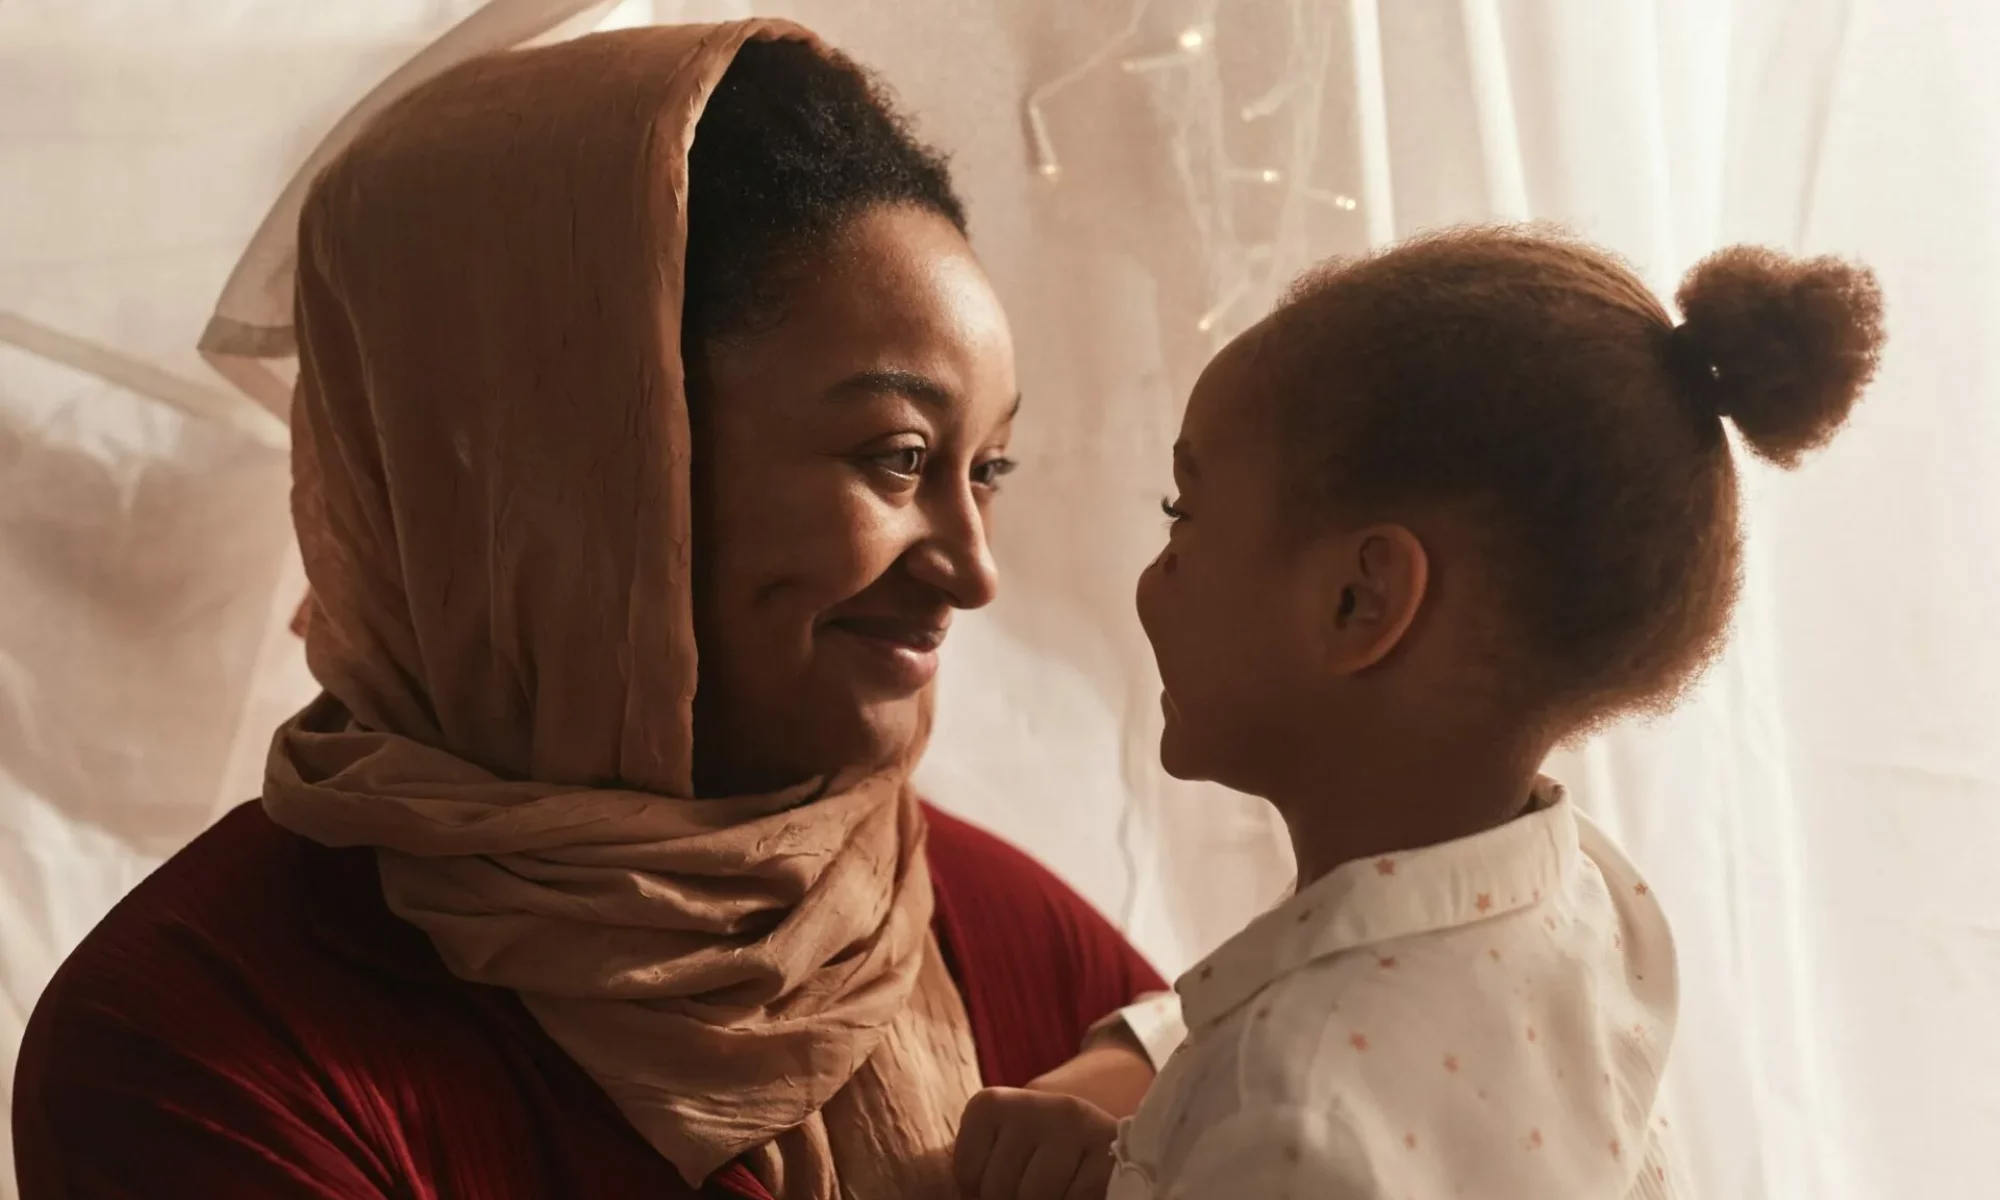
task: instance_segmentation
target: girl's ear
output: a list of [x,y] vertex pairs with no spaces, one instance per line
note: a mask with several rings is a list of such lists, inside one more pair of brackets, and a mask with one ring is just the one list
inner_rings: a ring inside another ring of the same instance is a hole
[[1426,596],[1429,583],[1429,556],[1419,537],[1405,526],[1384,523],[1333,539],[1324,545],[1316,605],[1320,663],[1337,675],[1355,675],[1381,663],[1404,640]]

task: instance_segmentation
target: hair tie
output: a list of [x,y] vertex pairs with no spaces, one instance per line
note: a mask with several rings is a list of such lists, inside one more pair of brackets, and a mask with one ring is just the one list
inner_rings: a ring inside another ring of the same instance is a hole
[[1676,380],[1687,393],[1702,400],[1704,408],[1719,418],[1723,415],[1718,404],[1721,374],[1720,369],[1703,345],[1699,333],[1692,330],[1686,321],[1667,329],[1667,363]]

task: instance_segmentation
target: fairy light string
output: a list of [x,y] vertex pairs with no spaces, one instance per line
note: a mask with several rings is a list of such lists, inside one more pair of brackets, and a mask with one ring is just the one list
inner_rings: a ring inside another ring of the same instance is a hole
[[[1218,58],[1219,38],[1228,36],[1228,24],[1217,19],[1226,0],[1174,6],[1179,20],[1156,19],[1157,0],[1135,0],[1122,27],[1071,67],[1033,89],[1025,100],[1025,122],[1035,169],[1052,186],[1060,186],[1064,167],[1047,115],[1068,88],[1100,71],[1115,69],[1145,89],[1165,131],[1162,149],[1196,237],[1208,307],[1194,324],[1217,347],[1270,305],[1299,271],[1326,252],[1326,222],[1310,220],[1315,212],[1355,214],[1363,207],[1353,195],[1325,184],[1317,170],[1322,164],[1351,164],[1350,146],[1324,146],[1328,81],[1344,17],[1324,0],[1287,0],[1281,5],[1259,4],[1259,13],[1277,16],[1283,49],[1252,83],[1254,94],[1233,99]],[[1235,161],[1230,149],[1248,125],[1263,125],[1258,141],[1276,150],[1252,162]]]

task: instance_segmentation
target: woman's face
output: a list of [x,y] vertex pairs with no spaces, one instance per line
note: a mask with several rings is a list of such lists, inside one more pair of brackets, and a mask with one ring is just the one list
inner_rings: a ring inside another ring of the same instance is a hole
[[994,598],[998,577],[988,544],[990,515],[1018,402],[1010,331],[997,297],[963,237],[943,217],[912,207],[883,207],[860,216],[785,292],[777,326],[703,348],[694,473],[696,494],[697,790],[706,795],[762,793],[828,773],[885,763],[901,754],[920,732],[923,698],[954,610],[982,607]]

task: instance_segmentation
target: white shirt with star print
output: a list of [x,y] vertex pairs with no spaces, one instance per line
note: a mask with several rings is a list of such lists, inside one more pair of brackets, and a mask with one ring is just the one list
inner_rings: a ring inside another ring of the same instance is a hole
[[1165,1067],[1137,1115],[1121,1129],[1109,1200],[1214,1200],[1241,1196],[1333,1200],[1473,1198],[1477,1200],[1667,1200],[1686,1195],[1657,1100],[1677,1007],[1676,957],[1664,915],[1640,876],[1615,846],[1546,781],[1542,807],[1501,827],[1460,841],[1342,866],[1252,924],[1178,982],[1179,1002],[1157,997],[1123,1013],[1126,1026]]

